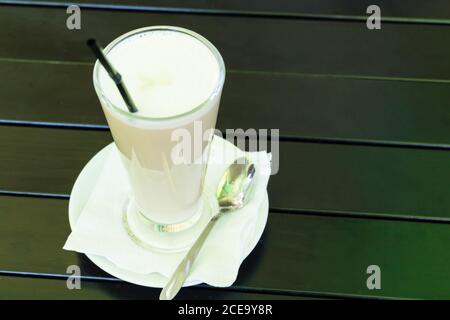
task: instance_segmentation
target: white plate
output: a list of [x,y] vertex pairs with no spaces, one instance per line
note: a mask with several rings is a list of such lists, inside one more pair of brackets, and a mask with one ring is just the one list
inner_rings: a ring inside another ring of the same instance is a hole
[[[87,202],[99,176],[104,162],[109,151],[113,147],[113,142],[98,152],[85,166],[79,175],[74,185],[70,196],[69,209],[69,219],[70,227],[73,228],[83,208]],[[119,268],[107,259],[101,256],[93,255],[90,254],[86,256],[95,264],[106,272],[118,278],[131,283],[144,286],[162,288],[168,280],[166,277],[158,273],[153,273],[145,275],[135,273]],[[254,234],[247,245],[247,249],[242,259],[243,261],[255,247],[259,240],[264,230],[268,215],[268,198],[267,193],[259,209],[258,217],[256,222]],[[200,282],[193,281],[188,278],[184,286],[190,286],[199,284]]]

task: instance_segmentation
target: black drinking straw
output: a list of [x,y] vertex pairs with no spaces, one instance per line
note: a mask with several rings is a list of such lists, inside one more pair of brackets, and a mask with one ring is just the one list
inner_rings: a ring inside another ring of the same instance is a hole
[[115,83],[119,91],[127,106],[128,110],[132,113],[134,113],[138,111],[126,88],[125,84],[123,83],[121,75],[116,71],[106,57],[101,47],[94,38],[87,40],[87,44],[91,49],[102,65],[105,68],[109,75]]

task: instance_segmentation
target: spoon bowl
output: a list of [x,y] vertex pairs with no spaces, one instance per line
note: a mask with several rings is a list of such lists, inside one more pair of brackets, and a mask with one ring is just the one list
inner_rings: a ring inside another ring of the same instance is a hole
[[254,164],[245,156],[234,161],[228,168],[223,175],[220,181],[216,192],[216,196],[220,210],[220,212],[227,212],[236,210],[243,207],[247,201],[249,192],[252,185],[255,169]]

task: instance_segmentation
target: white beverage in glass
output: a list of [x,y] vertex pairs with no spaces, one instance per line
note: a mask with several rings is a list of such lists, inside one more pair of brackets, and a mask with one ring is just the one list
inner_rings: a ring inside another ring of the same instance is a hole
[[194,121],[201,123],[202,133],[215,127],[221,94],[225,76],[225,68],[221,55],[209,41],[194,32],[182,28],[163,26],[154,26],[135,30],[121,36],[108,45],[104,51],[110,62],[120,74],[138,110],[135,114],[129,112],[113,81],[98,61],[94,68],[94,85],[115,142],[121,154],[130,182],[135,203],[140,213],[151,222],[165,226],[183,224],[198,213],[206,162],[198,161],[208,149],[209,140],[201,142],[202,148],[195,148],[193,142],[191,152],[192,163],[178,164],[172,158],[172,150],[179,141],[173,141],[172,134],[174,130],[183,128],[189,131],[193,138],[202,139],[194,134]]

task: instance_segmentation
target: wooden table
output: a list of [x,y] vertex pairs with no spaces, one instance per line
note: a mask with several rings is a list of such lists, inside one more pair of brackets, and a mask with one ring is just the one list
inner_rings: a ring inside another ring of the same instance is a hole
[[[306,0],[302,1],[203,1],[81,0],[82,30],[67,30],[66,2],[58,1],[0,1],[0,98],[0,298],[80,298],[89,299],[156,298],[159,290],[127,284],[101,271],[82,255],[61,250],[69,230],[67,212],[69,193],[78,173],[93,155],[112,140],[92,85],[93,58],[83,42],[92,35],[105,44],[129,30],[148,25],[175,25],[193,29],[212,41],[222,53],[227,66],[227,75],[218,123],[218,128],[280,128],[280,171],[271,178],[269,189],[270,209],[268,224],[260,242],[241,267],[238,279],[232,287],[221,289],[202,285],[183,290],[180,298],[289,299],[359,297],[450,298],[450,80],[450,3],[446,1],[409,1],[407,7],[403,0],[363,1]],[[366,7],[373,2],[382,8],[382,30],[366,29]],[[67,266],[81,265],[82,290],[66,289]],[[381,290],[369,290],[366,285],[369,265],[378,265],[381,270]]]

